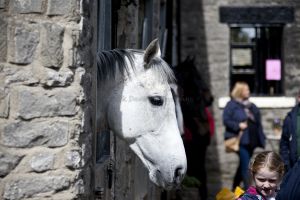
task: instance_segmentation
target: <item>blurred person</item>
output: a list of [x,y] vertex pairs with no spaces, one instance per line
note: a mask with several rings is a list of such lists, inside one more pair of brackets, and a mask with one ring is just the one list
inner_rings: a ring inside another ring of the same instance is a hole
[[244,189],[249,188],[249,177],[248,168],[250,160],[256,147],[265,147],[265,137],[261,123],[261,117],[259,109],[257,108],[255,104],[249,101],[250,93],[249,87],[247,83],[243,82],[237,82],[234,86],[231,92],[231,99],[226,105],[224,109],[223,116],[223,122],[225,129],[224,140],[237,136],[242,130],[242,135],[240,139],[239,149],[237,153],[239,157],[239,165],[236,171],[233,182],[232,189],[233,190],[243,182]]
[[300,89],[298,92],[297,99],[297,103],[287,114],[284,120],[281,138],[280,141],[280,154],[285,164],[286,171],[287,171],[292,168],[297,161],[300,155],[300,102]]
[[280,188],[276,197],[276,200],[299,200],[300,198],[300,160],[298,160],[294,165],[293,167],[288,170],[284,177],[280,186]]
[[181,100],[180,101],[183,115],[184,127],[185,130],[183,138],[187,159],[187,173],[188,177],[195,177],[200,183],[199,190],[200,200],[206,200],[208,195],[207,184],[207,174],[205,166],[206,154],[207,148],[210,143],[211,137],[214,132],[214,123],[212,115],[209,109],[214,100],[208,85],[203,79],[203,78],[197,71],[194,58],[188,57],[186,60],[176,67],[176,72],[175,72],[179,86],[181,90],[180,95]]

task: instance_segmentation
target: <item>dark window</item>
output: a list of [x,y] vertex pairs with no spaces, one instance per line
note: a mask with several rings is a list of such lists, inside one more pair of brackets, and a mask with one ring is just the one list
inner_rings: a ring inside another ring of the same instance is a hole
[[159,30],[160,44],[162,56],[163,58],[165,57],[166,47],[167,34],[167,30],[166,23],[167,19],[166,12],[167,14],[166,2],[162,1],[160,5],[160,17]]
[[[116,48],[116,25],[117,17],[116,15],[117,11],[116,9],[119,3],[117,0],[99,0],[98,3],[98,23],[97,40],[98,38],[97,45],[97,51],[108,50],[112,50],[110,49]],[[107,160],[110,156],[110,144],[111,136],[109,131],[96,132],[96,163],[102,163]],[[101,91],[97,91],[97,99],[102,97]],[[99,123],[96,124],[96,130],[100,129],[98,128]],[[96,120],[98,117],[99,113],[96,113]],[[96,107],[98,106],[100,105],[96,105]]]
[[249,84],[252,94],[259,96],[269,95],[267,96],[282,95],[283,93],[283,77],[282,47],[282,36],[283,26],[253,26],[250,25],[246,26],[230,26],[230,84],[231,88],[237,81],[244,81]]
[[153,34],[152,25],[153,27],[153,0],[146,0],[144,3],[144,16],[142,38],[142,49],[145,49],[152,40]]

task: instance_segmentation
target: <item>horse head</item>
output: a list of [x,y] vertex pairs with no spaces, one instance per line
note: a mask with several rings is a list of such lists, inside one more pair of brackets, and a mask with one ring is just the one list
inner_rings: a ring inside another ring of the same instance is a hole
[[[140,159],[148,170],[149,174],[150,180],[163,188],[168,189],[178,186],[184,177],[186,170],[186,158],[183,144],[176,118],[174,101],[172,95],[170,84],[174,78],[172,71],[167,64],[161,57],[158,41],[154,40],[144,51],[132,50],[125,50],[124,62],[119,56],[111,56],[112,57],[117,57],[117,64],[119,68],[115,73],[114,83],[106,84],[110,87],[101,86],[105,96],[102,102],[104,120],[109,128],[118,136],[127,142],[129,146]],[[113,55],[121,55],[121,51],[114,51]],[[119,74],[123,71],[124,77]],[[113,82],[110,80],[103,83]],[[112,63],[107,61],[101,63]],[[127,70],[120,70],[125,67]],[[110,56],[102,56],[108,58]]]
[[195,61],[195,56],[187,56],[187,58],[181,63],[177,66],[175,68],[175,72],[179,87],[183,90],[182,95],[183,96],[199,98],[203,103],[206,106],[210,106],[214,100],[208,84],[205,81],[203,75],[198,72]]

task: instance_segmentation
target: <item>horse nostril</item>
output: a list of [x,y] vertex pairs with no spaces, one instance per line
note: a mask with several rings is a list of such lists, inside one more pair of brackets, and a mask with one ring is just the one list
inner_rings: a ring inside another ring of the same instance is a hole
[[183,167],[179,166],[181,167],[177,167],[175,170],[174,175],[174,181],[178,183],[180,182],[184,174]]

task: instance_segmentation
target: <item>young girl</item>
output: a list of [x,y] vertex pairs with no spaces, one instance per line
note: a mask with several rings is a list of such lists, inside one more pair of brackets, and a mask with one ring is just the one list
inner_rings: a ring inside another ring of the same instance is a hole
[[248,189],[238,200],[274,200],[280,183],[284,174],[284,164],[282,160],[278,154],[274,152],[270,151],[266,151],[261,153],[257,154],[254,160],[250,165],[250,170],[252,175],[253,181],[255,186],[250,186]]

